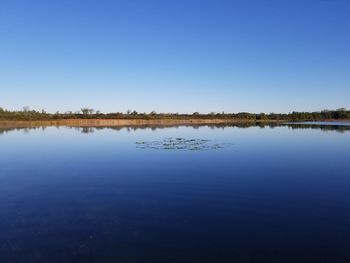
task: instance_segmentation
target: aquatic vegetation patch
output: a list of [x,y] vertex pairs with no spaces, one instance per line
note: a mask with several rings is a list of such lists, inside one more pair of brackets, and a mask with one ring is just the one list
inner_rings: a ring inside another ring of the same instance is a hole
[[145,141],[140,141],[135,143],[137,148],[142,149],[168,150],[187,150],[194,151],[213,150],[222,149],[234,145],[231,143],[223,143],[215,142],[210,140],[202,139],[195,139],[175,138],[165,138],[164,140],[158,141],[151,141],[147,142]]

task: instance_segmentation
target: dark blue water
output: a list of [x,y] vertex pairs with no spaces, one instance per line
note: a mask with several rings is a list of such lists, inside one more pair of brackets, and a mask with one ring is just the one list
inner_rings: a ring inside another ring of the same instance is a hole
[[[159,129],[100,129],[52,128],[28,130],[0,130],[0,263],[9,263],[124,262],[346,262],[350,262],[350,127],[296,125],[271,128],[267,127],[179,127]],[[161,142],[167,138],[183,138],[187,140],[208,140],[209,145],[217,144],[223,147],[193,150],[185,147],[181,149],[154,149],[150,147],[139,148],[135,142]]]

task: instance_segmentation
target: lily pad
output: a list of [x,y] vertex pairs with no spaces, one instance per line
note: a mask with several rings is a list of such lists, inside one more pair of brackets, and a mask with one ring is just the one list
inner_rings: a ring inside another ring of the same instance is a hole
[[214,142],[210,140],[202,139],[196,139],[176,138],[166,138],[160,141],[153,141],[147,142],[143,141],[135,142],[137,148],[142,149],[168,150],[186,150],[195,151],[212,150],[216,150],[225,148],[229,147],[233,145],[232,143],[222,143]]

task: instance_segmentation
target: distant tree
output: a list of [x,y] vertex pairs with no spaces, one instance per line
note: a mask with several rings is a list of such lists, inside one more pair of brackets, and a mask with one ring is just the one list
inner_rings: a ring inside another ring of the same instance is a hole
[[76,119],[80,118],[89,119],[97,118],[110,119],[116,118],[117,119],[135,116],[146,119],[177,118],[190,118],[194,116],[204,118],[210,118],[235,119],[251,121],[258,120],[269,120],[292,121],[310,121],[338,119],[350,119],[350,112],[345,108],[340,108],[336,110],[327,110],[311,112],[301,112],[279,113],[271,113],[267,114],[263,113],[251,113],[247,112],[229,113],[219,113],[211,112],[207,114],[201,114],[198,112],[193,112],[192,114],[166,113],[157,113],[156,111],[152,111],[149,113],[139,113],[136,111],[127,110],[127,114],[119,112],[105,114],[98,111],[96,111],[96,115],[93,115],[95,111],[90,108],[83,108],[73,114],[70,110],[63,114],[58,112],[54,113],[47,113],[44,109],[40,111],[30,110],[28,106],[19,111],[9,111],[0,107],[0,116],[1,120],[37,120],[64,119],[71,118]]
[[338,119],[347,118],[349,117],[349,115],[346,109],[344,108],[339,108],[339,110],[338,108],[334,114],[334,118]]
[[346,108],[340,108],[335,111],[346,112],[347,111]]
[[259,120],[266,120],[267,118],[266,114],[265,113],[262,113],[258,114],[256,118]]
[[89,114],[90,110],[89,108],[83,108],[82,107],[81,112],[85,115]]
[[333,117],[331,112],[327,109],[325,109],[321,111],[321,118],[324,119],[329,119]]
[[131,114],[131,110],[128,109],[126,112],[127,115],[130,115]]
[[24,106],[23,109],[24,112],[29,112],[30,111],[30,107],[28,106]]

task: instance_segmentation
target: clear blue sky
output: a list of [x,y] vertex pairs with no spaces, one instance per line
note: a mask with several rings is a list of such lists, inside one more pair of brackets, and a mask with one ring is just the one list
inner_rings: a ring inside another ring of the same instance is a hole
[[308,111],[343,107],[350,108],[350,0],[344,0],[182,0],[109,0],[2,0],[0,4],[0,107],[18,109],[29,105],[32,109],[54,111],[77,110],[85,106],[106,112],[127,110],[167,112],[236,112],[240,111],[261,112],[271,112]]

